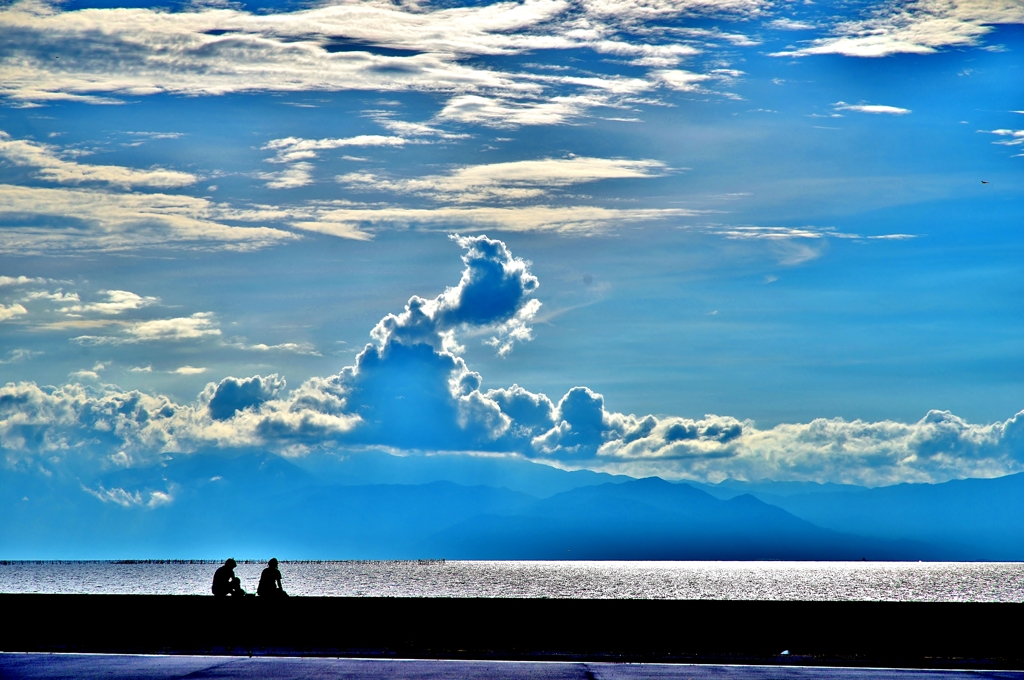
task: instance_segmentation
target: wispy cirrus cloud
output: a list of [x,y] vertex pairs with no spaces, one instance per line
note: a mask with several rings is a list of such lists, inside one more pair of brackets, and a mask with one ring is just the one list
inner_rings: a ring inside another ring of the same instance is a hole
[[864,18],[840,22],[831,30],[832,36],[811,41],[807,46],[776,53],[772,56],[805,56],[827,54],[837,54],[853,57],[883,57],[895,54],[931,54],[944,48],[978,46],[996,24],[1024,24],[1024,6],[1016,0],[888,0],[875,8]]
[[18,303],[14,303],[9,305],[0,304],[0,321],[3,321],[15,318],[19,316],[25,315],[29,312],[24,306]]
[[[87,304],[75,304],[61,309],[65,314],[74,315],[93,313],[109,315],[116,315],[142,308],[159,302],[159,297],[141,296],[133,292],[121,290],[99,291],[108,298],[103,302],[95,302]],[[78,294],[72,294],[75,301],[79,300]]]
[[273,189],[292,189],[310,185],[314,182],[312,174],[314,167],[310,162],[297,162],[280,171],[272,172],[257,172],[255,176],[265,181],[268,188]]
[[213,314],[209,312],[199,312],[186,317],[165,318],[117,324],[123,331],[116,335],[85,335],[76,337],[72,340],[83,345],[115,345],[148,342],[194,340],[222,334]]
[[20,286],[49,283],[49,279],[38,277],[28,277],[23,275],[17,276],[8,276],[4,275],[0,277],[0,287],[5,286]]
[[906,115],[912,113],[910,109],[888,105],[866,104],[848,104],[842,101],[838,101],[832,105],[835,110],[840,111],[849,111],[861,113],[876,114],[899,115]]
[[567,234],[589,234],[609,231],[619,224],[660,221],[674,217],[691,217],[701,212],[679,208],[625,209],[581,205],[565,206],[536,205],[517,208],[507,207],[465,207],[445,206],[434,208],[341,208],[320,210],[313,219],[291,222],[295,228],[347,238],[371,238],[367,229],[417,225],[457,231],[492,229],[523,232],[536,231],[549,231]]
[[632,160],[573,156],[568,158],[521,161],[456,167],[446,173],[409,178],[397,178],[366,172],[351,173],[337,177],[338,181],[353,190],[419,196],[434,202],[432,207],[418,207],[345,204],[337,207],[321,204],[312,219],[293,221],[292,226],[302,229],[348,237],[353,233],[365,234],[367,230],[416,224],[423,226],[437,225],[456,230],[494,228],[513,231],[555,231],[565,233],[589,233],[606,230],[616,224],[657,220],[699,214],[692,210],[672,208],[621,209],[579,204],[570,206],[550,205],[561,190],[589,183],[626,179],[651,179],[673,171],[662,162],[650,159]]
[[1001,139],[994,141],[994,144],[1006,146],[1017,146],[1024,145],[1024,130],[1004,129],[997,129],[989,131],[979,131],[999,136]]
[[352,187],[424,195],[447,202],[461,203],[531,199],[549,195],[554,190],[575,185],[613,179],[653,178],[666,174],[669,170],[664,163],[654,160],[611,159],[588,157],[571,157],[560,159],[547,159],[464,166],[442,175],[431,175],[408,179],[391,179],[371,173],[352,173],[338,177],[337,181]]
[[[151,247],[208,248],[239,250],[252,250],[300,238],[295,234],[285,230],[261,226],[239,226],[231,222],[259,222],[280,219],[280,213],[258,209],[236,209],[201,198],[160,193],[115,193],[102,190],[30,187],[0,184],[0,216],[7,224],[0,232],[0,248],[24,252],[97,251],[119,251]],[[37,224],[43,217],[48,221],[45,229]]]
[[[353,137],[341,138],[307,139],[292,137],[282,138],[271,140],[262,149],[276,151],[275,156],[268,162],[281,163],[287,163],[317,158],[318,151],[350,147],[394,147],[408,144],[409,140],[401,136],[371,135],[359,135]],[[411,127],[415,124],[405,124]],[[392,125],[398,121],[391,121]]]
[[63,158],[56,146],[11,138],[8,133],[0,130],[0,157],[16,166],[36,168],[35,175],[40,179],[61,184],[99,183],[126,188],[138,187],[161,188],[174,188],[192,185],[199,179],[194,174],[158,168],[142,170],[115,165],[93,165]]
[[[499,126],[558,124],[583,115],[591,108],[628,105],[630,96],[659,86],[659,78],[615,74],[556,77],[516,65],[479,67],[466,57],[516,55],[538,50],[582,50],[625,58],[634,66],[668,68],[711,47],[718,38],[734,44],[755,44],[744,36],[704,30],[650,33],[641,22],[690,15],[748,18],[759,14],[770,4],[765,0],[709,0],[575,3],[564,0],[529,0],[443,9],[411,8],[378,0],[368,0],[263,16],[225,8],[171,13],[152,9],[88,9],[64,12],[40,0],[22,0],[0,10],[0,29],[13,37],[1,62],[5,73],[0,95],[27,107],[60,99],[106,104],[133,97],[162,93],[205,95],[260,91],[360,90],[383,92],[416,91],[436,93],[445,100],[439,119]],[[408,126],[399,134],[416,134]]]

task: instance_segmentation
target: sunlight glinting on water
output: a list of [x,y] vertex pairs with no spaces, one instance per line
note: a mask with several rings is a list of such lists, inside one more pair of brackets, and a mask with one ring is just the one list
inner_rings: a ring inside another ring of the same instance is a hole
[[[281,563],[285,591],[298,596],[579,598],[765,600],[964,601],[1024,602],[1024,563],[781,562],[602,562],[462,561],[345,561],[285,562]],[[218,563],[10,562],[0,564],[0,593],[96,593],[209,595],[210,583]],[[245,589],[253,593],[264,563],[242,563],[235,569]]]

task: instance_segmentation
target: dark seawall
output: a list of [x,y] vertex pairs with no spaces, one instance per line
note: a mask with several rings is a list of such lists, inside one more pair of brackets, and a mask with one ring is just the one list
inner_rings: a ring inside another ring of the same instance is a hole
[[290,598],[279,601],[183,596],[0,594],[0,651],[226,654],[264,654],[476,659],[821,664],[878,666],[1024,669],[1024,603],[980,603],[491,599],[455,598]]

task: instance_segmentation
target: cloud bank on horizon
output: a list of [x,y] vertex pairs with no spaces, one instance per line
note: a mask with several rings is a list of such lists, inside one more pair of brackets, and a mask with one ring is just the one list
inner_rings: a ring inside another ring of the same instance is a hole
[[[533,296],[539,285],[527,262],[514,256],[502,241],[480,236],[452,236],[465,251],[461,281],[430,300],[413,295],[401,313],[386,315],[370,332],[375,341],[361,350],[354,363],[335,375],[310,379],[290,391],[281,376],[228,377],[209,383],[193,404],[179,404],[169,397],[122,390],[113,385],[68,384],[58,388],[18,382],[0,388],[0,440],[8,469],[43,472],[65,464],[73,469],[147,466],[162,459],[210,449],[266,448],[291,457],[318,451],[370,446],[417,453],[436,451],[519,455],[562,467],[711,481],[728,478],[825,481],[878,485],[909,481],[936,482],[954,478],[996,476],[1024,470],[1024,410],[1005,421],[978,426],[945,411],[931,411],[916,423],[846,421],[838,418],[760,429],[752,422],[712,414],[699,419],[608,412],[603,397],[583,385],[571,389],[557,401],[517,386],[482,391],[482,378],[461,357],[460,335],[482,333],[500,356],[532,338],[531,324],[542,304]],[[208,333],[202,324],[164,324],[153,330],[132,329],[133,335]],[[124,291],[110,291],[108,313],[148,303]]]

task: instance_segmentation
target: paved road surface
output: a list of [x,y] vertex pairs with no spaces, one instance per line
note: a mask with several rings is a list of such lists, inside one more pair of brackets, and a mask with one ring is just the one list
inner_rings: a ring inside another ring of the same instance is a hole
[[91,680],[121,678],[136,680],[243,680],[248,679],[275,680],[716,680],[809,680],[823,678],[830,680],[1024,680],[1024,672],[990,671],[941,671],[808,667],[593,663],[565,662],[511,662],[489,661],[345,659],[270,657],[170,656],[0,653],[0,679]]

